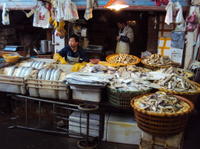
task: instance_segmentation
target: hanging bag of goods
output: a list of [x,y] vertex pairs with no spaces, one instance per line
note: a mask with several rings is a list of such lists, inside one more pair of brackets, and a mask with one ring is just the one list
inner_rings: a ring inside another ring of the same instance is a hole
[[64,20],[67,21],[72,22],[78,20],[79,18],[77,7],[75,3],[74,3],[70,0],[66,0],[65,5],[64,16]]
[[50,13],[49,11],[45,6],[43,2],[38,2],[38,5],[37,5],[35,10],[34,13],[33,25],[34,27],[49,28],[50,26],[49,20],[50,18]]

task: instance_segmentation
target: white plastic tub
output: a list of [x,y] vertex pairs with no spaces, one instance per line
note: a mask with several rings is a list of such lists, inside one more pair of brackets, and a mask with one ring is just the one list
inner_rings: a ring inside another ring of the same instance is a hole
[[41,80],[31,79],[27,79],[27,81],[26,81],[29,93],[30,96],[37,97],[47,98],[54,99],[68,100],[69,98],[69,86],[64,83],[60,81],[55,81]]
[[3,92],[15,93],[20,94],[26,94],[26,89],[24,79],[19,77],[7,76],[3,74],[0,74],[0,91]]
[[72,89],[72,98],[74,99],[86,101],[96,102],[100,102],[101,98],[102,88],[105,86],[96,86],[84,85],[70,84],[70,88]]

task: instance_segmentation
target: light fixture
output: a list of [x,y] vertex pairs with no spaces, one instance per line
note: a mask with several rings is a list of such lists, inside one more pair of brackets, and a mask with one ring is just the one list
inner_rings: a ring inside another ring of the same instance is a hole
[[121,9],[129,7],[129,5],[127,1],[128,0],[109,0],[109,1],[104,7],[104,8],[108,8],[109,9],[119,11]]

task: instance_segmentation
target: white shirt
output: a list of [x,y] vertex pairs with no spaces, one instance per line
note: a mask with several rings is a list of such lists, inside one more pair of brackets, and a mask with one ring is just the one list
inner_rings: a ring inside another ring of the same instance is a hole
[[133,42],[134,37],[133,30],[132,28],[127,25],[128,26],[125,26],[122,32],[119,32],[119,36],[125,36],[129,38],[130,43]]

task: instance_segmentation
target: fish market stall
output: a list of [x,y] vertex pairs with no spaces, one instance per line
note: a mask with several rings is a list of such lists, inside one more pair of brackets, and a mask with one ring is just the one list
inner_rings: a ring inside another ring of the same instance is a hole
[[[195,107],[195,102],[188,98],[180,97],[183,95],[195,95],[200,93],[200,85],[197,83],[191,80],[193,73],[188,70],[175,67],[171,65],[173,62],[159,55],[159,60],[154,61],[152,66],[147,68],[140,64],[140,58],[134,56],[117,54],[119,55],[112,55],[107,58],[107,62],[100,61],[96,64],[91,63],[78,63],[73,65],[65,64],[59,64],[53,60],[43,59],[29,59],[19,62],[12,66],[6,67],[1,69],[0,86],[9,85],[13,85],[15,89],[10,88],[6,90],[1,89],[4,92],[9,92],[24,95],[32,100],[44,99],[50,102],[76,103],[75,105],[79,105],[87,103],[98,106],[99,108],[100,116],[98,126],[100,126],[98,135],[96,135],[92,132],[90,133],[94,136],[99,136],[101,141],[103,137],[102,133],[107,134],[106,140],[113,140],[108,133],[113,131],[104,132],[113,124],[109,122],[109,118],[107,119],[108,123],[104,122],[102,117],[106,117],[106,112],[113,112],[112,108],[116,109],[117,111],[122,110],[131,112],[134,111],[136,121],[133,122],[138,124],[137,125],[131,123],[130,126],[137,130],[137,140],[140,139],[138,134],[139,132],[157,136],[164,135],[169,137],[183,132],[187,124],[189,115],[191,114]],[[68,127],[74,131],[75,131],[76,126],[81,126],[72,120],[69,123],[77,125]],[[170,63],[168,67],[163,67],[165,63],[165,60]],[[72,112],[72,115],[68,115],[70,119],[77,112]],[[180,120],[174,123],[174,120],[179,118]],[[86,135],[86,129],[79,129],[84,131]],[[146,61],[147,65],[152,62]],[[152,67],[156,65],[156,69]]]

